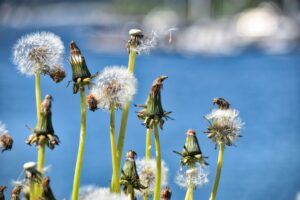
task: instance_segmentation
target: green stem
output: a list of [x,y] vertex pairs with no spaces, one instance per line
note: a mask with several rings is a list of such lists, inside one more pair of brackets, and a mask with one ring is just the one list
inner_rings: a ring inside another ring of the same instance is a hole
[[81,125],[80,136],[78,152],[75,170],[73,185],[72,200],[78,200],[78,196],[80,183],[80,179],[82,166],[84,149],[86,133],[86,109],[85,105],[86,105],[85,91],[84,86],[81,86],[80,88],[81,108]]
[[[128,102],[124,105],[123,109],[119,134],[117,146],[117,172],[119,177],[119,174],[121,166],[121,159],[122,157],[125,140],[126,133],[126,129],[128,118],[129,110],[130,106],[130,102]],[[129,56],[128,66],[128,70],[130,73],[134,73],[135,60],[136,54],[134,50],[131,50]]]
[[222,166],[223,162],[224,148],[225,147],[224,143],[220,143],[219,146],[219,153],[217,167],[216,175],[213,187],[213,189],[210,196],[210,200],[215,200],[216,198],[216,196],[217,192],[220,179]]
[[36,102],[36,108],[37,116],[37,120],[38,122],[40,118],[41,106],[41,93],[40,78],[40,73],[36,73],[35,76],[35,86]]
[[160,144],[158,130],[157,123],[154,123],[154,134],[155,138],[156,156],[156,180],[155,185],[154,198],[152,199],[156,200],[159,200],[160,193],[161,179],[161,157]]
[[131,200],[135,200],[134,190],[132,186],[133,185],[129,185],[127,190],[128,192],[128,199]]
[[[38,153],[37,170],[42,173],[43,173],[44,164],[45,158],[45,144],[40,144],[42,145],[39,145],[38,149]],[[35,186],[35,188],[36,196],[39,197],[42,195],[42,188],[41,184],[36,183]]]
[[29,188],[30,195],[30,199],[35,199],[36,198],[35,193],[35,183],[32,181],[30,181]]
[[150,128],[148,128],[146,134],[146,143],[145,152],[145,156],[146,160],[150,160],[151,156],[151,135],[152,129]]
[[113,103],[110,107],[110,135],[111,147],[112,165],[113,171],[112,176],[111,187],[111,191],[114,192],[119,193],[120,191],[119,177],[118,168],[117,163],[118,165],[117,156],[117,148],[116,144],[115,127],[115,107]]

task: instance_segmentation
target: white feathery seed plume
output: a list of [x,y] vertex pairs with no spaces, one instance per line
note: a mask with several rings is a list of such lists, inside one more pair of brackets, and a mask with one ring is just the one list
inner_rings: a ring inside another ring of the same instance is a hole
[[154,31],[152,31],[151,35],[147,36],[144,36],[144,38],[140,40],[140,45],[139,43],[137,47],[135,47],[135,52],[136,50],[137,54],[141,54],[146,53],[144,54],[149,54],[151,49],[153,49],[156,45],[157,47],[158,40],[158,36],[156,32]]
[[185,170],[181,169],[177,172],[177,174],[175,178],[175,183],[179,186],[183,188],[187,188],[192,185],[193,186],[195,187],[200,186],[200,187],[208,183],[208,173],[207,168],[203,167],[199,164],[195,164],[197,165],[193,168],[189,168]]
[[229,109],[224,110],[222,109],[216,109],[212,110],[209,114],[204,117],[209,121],[211,129],[216,131],[218,133],[211,137],[211,138],[213,142],[218,143],[226,137],[228,141],[224,142],[229,145],[230,145],[234,143],[240,136],[240,132],[244,125],[244,123],[239,116],[239,111],[235,109]]
[[[154,159],[150,159],[148,160],[144,158],[142,159],[137,159],[136,161],[136,165],[140,180],[141,184],[148,187],[147,190],[148,194],[153,194],[155,189],[156,166],[156,160]],[[161,175],[161,187],[163,187],[167,186],[168,182],[168,174],[169,170],[167,165],[166,165],[165,161],[162,161],[161,166],[162,166]],[[140,196],[142,195],[141,191],[136,191],[136,194]]]
[[99,187],[92,185],[88,185],[80,188],[79,195],[79,199],[82,200],[128,200],[128,197],[123,192],[119,193],[121,194],[111,193],[109,188],[105,188]]
[[35,32],[37,33],[32,33],[24,36],[19,39],[13,48],[13,62],[21,73],[29,76],[34,74],[38,72],[42,73],[43,72],[52,70],[56,66],[61,64],[63,60],[64,50],[64,46],[59,36],[49,32]]
[[126,67],[113,66],[111,67],[106,67],[100,74],[95,77],[95,83],[91,89],[91,93],[97,101],[97,107],[104,109],[109,109],[112,102],[116,108],[122,108],[127,101],[131,101],[135,93],[136,93],[137,81],[133,74],[128,71]]

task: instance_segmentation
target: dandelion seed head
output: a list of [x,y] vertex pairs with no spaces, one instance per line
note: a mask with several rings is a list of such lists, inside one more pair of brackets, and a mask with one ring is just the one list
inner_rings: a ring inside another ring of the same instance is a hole
[[31,161],[29,162],[24,163],[23,168],[25,170],[29,170],[30,171],[36,168],[36,164],[37,166],[36,162]]
[[199,187],[200,187],[208,183],[208,173],[207,168],[205,168],[198,164],[197,163],[195,168],[193,168],[185,170],[179,170],[175,178],[175,183],[179,186],[183,188],[186,188],[190,186]]
[[[148,186],[147,190],[149,194],[153,194],[154,192],[155,187],[156,167],[156,160],[154,159],[150,159],[148,160],[144,158],[142,159],[137,159],[136,162],[137,169],[139,176],[141,184]],[[167,186],[168,182],[168,174],[169,170],[165,162],[163,160],[162,162],[161,181],[161,187],[163,187]],[[137,195],[141,195],[143,194],[139,191],[136,191]]]
[[29,76],[34,74],[38,72],[43,73],[47,72],[50,70],[54,69],[55,66],[61,64],[63,60],[64,50],[64,46],[60,38],[56,35],[52,33],[48,32],[35,32],[37,33],[32,33],[24,36],[19,39],[13,48],[13,62],[21,73]]
[[149,54],[151,50],[152,49],[156,47],[158,43],[158,36],[156,32],[155,31],[151,31],[153,32],[148,36],[144,36],[143,39],[140,40],[139,43],[134,49],[135,50],[137,54],[141,54],[146,53],[144,54]]
[[119,193],[121,194],[111,193],[109,188],[103,188],[92,185],[88,185],[80,188],[79,195],[79,199],[82,200],[128,200],[128,197],[123,192]]
[[244,125],[244,123],[239,116],[239,111],[235,109],[230,108],[225,110],[221,109],[215,109],[213,110],[207,115],[204,117],[210,122],[209,131],[207,131],[212,133],[207,135],[212,139],[212,141],[216,143],[225,142],[225,144],[229,145],[229,146],[235,142],[240,136],[240,132]]
[[95,83],[91,90],[91,93],[94,97],[96,99],[98,108],[109,109],[111,104],[114,104],[116,108],[122,108],[127,101],[131,101],[133,97],[136,92],[137,81],[133,74],[131,74],[125,67],[114,66],[110,67],[106,67],[95,79]]

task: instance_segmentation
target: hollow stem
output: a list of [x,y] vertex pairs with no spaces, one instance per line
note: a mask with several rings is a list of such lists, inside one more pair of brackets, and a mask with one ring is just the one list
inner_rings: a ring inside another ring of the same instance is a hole
[[145,152],[145,156],[146,160],[150,160],[151,156],[151,134],[152,130],[151,128],[147,128],[146,137],[146,143]]
[[[122,157],[125,140],[127,123],[128,119],[129,110],[130,106],[130,102],[128,102],[124,105],[121,120],[121,122],[118,139],[117,148],[117,172],[119,177],[119,174],[121,166],[121,159]],[[133,50],[131,50],[129,56],[128,66],[128,70],[130,73],[134,73],[134,71],[136,52]]]
[[35,199],[36,198],[35,191],[35,183],[32,181],[30,181],[29,188],[30,199]]
[[85,91],[84,86],[81,86],[80,89],[81,109],[81,125],[80,136],[78,152],[77,157],[76,165],[75,169],[73,185],[72,200],[78,200],[79,188],[80,184],[80,180],[82,165],[84,149],[85,144],[86,132],[86,109],[85,105],[86,105]]
[[37,116],[37,120],[38,122],[40,118],[41,106],[41,93],[40,78],[40,73],[36,73],[35,76],[35,86],[36,102],[36,108]]
[[154,198],[152,199],[156,200],[159,200],[160,193],[161,179],[161,157],[160,144],[158,130],[157,123],[154,123],[154,134],[155,138],[156,156],[156,180],[155,185]]
[[219,153],[218,158],[217,169],[215,178],[214,182],[213,189],[210,196],[210,200],[215,200],[216,198],[216,196],[217,192],[220,179],[222,166],[223,162],[224,148],[225,147],[224,143],[220,143],[219,146]]
[[116,144],[115,127],[115,107],[113,103],[110,107],[110,135],[111,149],[112,165],[113,171],[112,176],[111,187],[111,191],[117,193],[121,192],[120,191],[119,174],[117,170],[119,170],[118,169],[117,163],[118,165],[117,157],[117,148]]
[[[45,160],[45,144],[40,144],[42,145],[39,145],[38,149],[38,153],[37,170],[42,173],[43,173],[44,164]],[[38,197],[40,197],[42,194],[42,185],[38,183],[36,183],[35,186],[35,190],[36,194],[34,194]]]
[[129,185],[127,190],[128,192],[128,199],[131,200],[135,200],[134,190],[132,186],[130,185]]

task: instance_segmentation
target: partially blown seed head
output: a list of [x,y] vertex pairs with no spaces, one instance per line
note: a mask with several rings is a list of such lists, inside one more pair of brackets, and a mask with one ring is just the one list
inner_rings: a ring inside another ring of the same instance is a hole
[[181,187],[186,188],[190,186],[196,187],[198,186],[202,186],[208,183],[208,174],[207,169],[198,164],[196,164],[196,166],[192,168],[189,168],[185,170],[184,169],[180,169],[175,178],[175,183]]
[[84,186],[80,188],[79,195],[79,199],[82,200],[128,200],[128,197],[123,192],[119,193],[121,194],[111,193],[109,188],[103,188],[92,185],[87,185],[89,186]]
[[54,69],[56,65],[60,65],[63,60],[64,50],[64,46],[60,38],[56,35],[52,33],[48,32],[37,32],[35,33],[29,34],[22,37],[18,40],[13,49],[13,61],[15,65],[17,65],[18,69],[22,74],[29,75],[33,75],[37,73],[41,73],[45,74],[49,73],[53,69]]
[[133,74],[131,74],[125,67],[114,66],[110,67],[106,67],[100,74],[95,77],[95,83],[91,89],[91,94],[94,99],[97,103],[97,108],[108,109],[113,105],[117,108],[121,108],[127,103],[125,102],[131,101],[133,97],[136,92],[137,81]]

